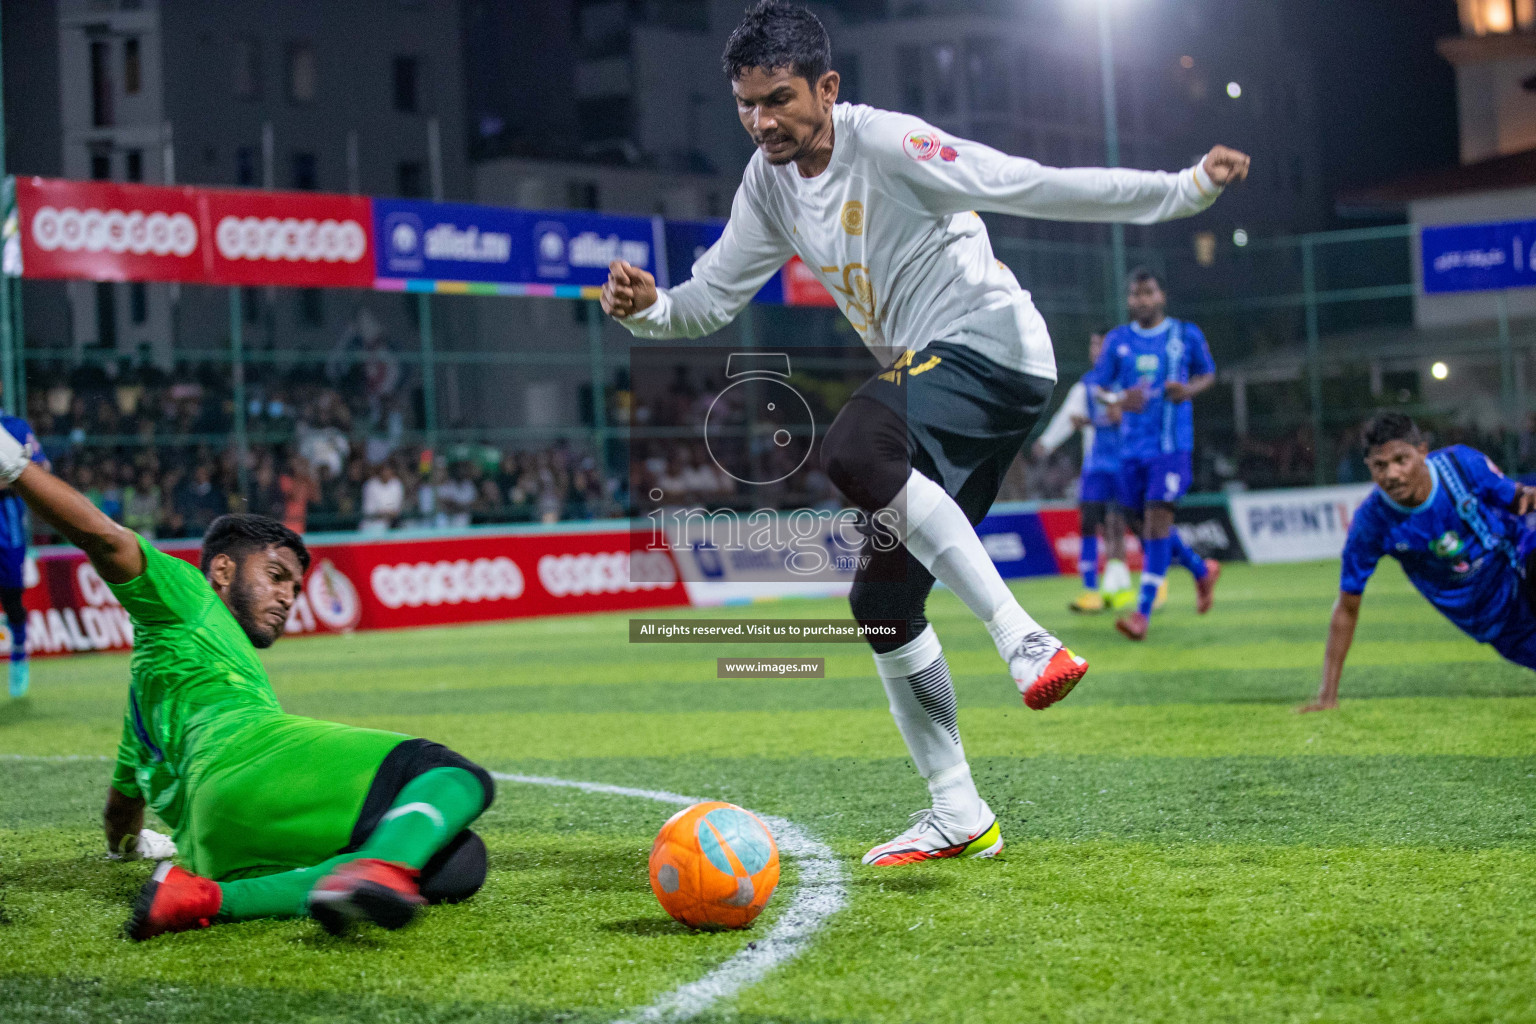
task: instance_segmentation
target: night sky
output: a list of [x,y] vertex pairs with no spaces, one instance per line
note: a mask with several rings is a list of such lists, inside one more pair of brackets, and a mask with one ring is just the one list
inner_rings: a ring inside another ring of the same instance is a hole
[[1435,51],[1435,40],[1460,33],[1454,1],[1446,0],[1283,0],[1289,9],[1291,30],[1304,48],[1312,52],[1327,79],[1317,90],[1323,112],[1321,148],[1330,192],[1380,183],[1417,171],[1452,166],[1458,162],[1454,69]]

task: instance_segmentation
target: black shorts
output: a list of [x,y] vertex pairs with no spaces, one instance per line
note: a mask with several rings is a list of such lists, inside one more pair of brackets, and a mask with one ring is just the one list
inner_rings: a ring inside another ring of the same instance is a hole
[[1048,405],[1055,382],[1003,367],[965,346],[939,341],[914,354],[904,366],[888,370],[870,379],[854,393],[880,402],[905,419],[912,467],[942,485],[973,522],[979,521],[994,501],[1007,471]]
[[494,798],[494,783],[486,770],[443,745],[425,739],[415,738],[403,741],[388,753],[375,774],[350,837],[350,844],[340,853],[348,853],[359,849],[375,829],[407,783],[433,769],[444,767],[459,768],[468,771],[479,779],[485,792],[482,810],[489,808]]

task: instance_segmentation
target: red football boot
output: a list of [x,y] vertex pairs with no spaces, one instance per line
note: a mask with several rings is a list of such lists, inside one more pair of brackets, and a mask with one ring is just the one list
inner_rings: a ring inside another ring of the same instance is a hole
[[1132,613],[1117,620],[1115,625],[1117,630],[1129,639],[1136,641],[1143,641],[1147,635],[1149,622],[1148,617],[1138,611]]
[[219,911],[222,901],[222,893],[217,883],[209,879],[194,875],[166,861],[159,864],[136,898],[131,916],[124,926],[125,936],[137,942],[162,934],[208,927]]
[[403,864],[364,857],[342,864],[315,885],[308,897],[308,911],[331,935],[342,935],[354,921],[369,920],[389,930],[399,929],[410,923],[417,911],[426,901],[420,894],[418,885],[419,871]]
[[1068,695],[1088,671],[1089,663],[1074,653],[1048,632],[1041,631],[1025,637],[1009,661],[1010,671],[1027,707],[1036,710],[1043,710]]
[[1197,613],[1202,615],[1208,613],[1213,605],[1214,591],[1221,574],[1221,564],[1216,560],[1207,558],[1203,561],[1207,571],[1206,576],[1202,579],[1196,579]]

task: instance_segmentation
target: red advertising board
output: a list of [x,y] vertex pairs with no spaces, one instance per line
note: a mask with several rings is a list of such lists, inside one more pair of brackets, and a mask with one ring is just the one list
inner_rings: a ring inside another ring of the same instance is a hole
[[206,279],[203,221],[197,192],[193,189],[17,177],[16,182],[24,274],[30,278],[59,278],[107,281],[146,280],[201,282]]
[[784,297],[786,305],[795,306],[812,306],[835,307],[835,302],[831,294],[808,266],[797,256],[787,262],[782,270],[784,286]]
[[[680,606],[688,603],[671,551],[632,550],[631,534],[621,530],[583,533],[485,534],[413,540],[365,540],[312,546],[313,565],[287,625],[288,634],[437,626],[525,617]],[[129,648],[133,632],[126,612],[79,551],[61,550],[38,557],[38,580],[25,591],[29,648],[36,656]],[[198,556],[196,546],[183,546],[170,552],[191,562]]]
[[[1041,508],[1037,513],[1050,543],[1061,573],[1067,575],[1076,575],[1078,571],[1078,561],[1081,548],[1080,523],[1079,511],[1076,507]],[[1128,535],[1126,539],[1126,558],[1129,568],[1138,572],[1141,567],[1141,549],[1139,541],[1134,535]]]
[[209,237],[209,283],[221,285],[268,285],[306,287],[372,287],[375,275],[371,235],[372,217],[370,200],[365,198],[302,192],[271,192],[248,190],[204,189],[199,192],[205,204],[205,221]]

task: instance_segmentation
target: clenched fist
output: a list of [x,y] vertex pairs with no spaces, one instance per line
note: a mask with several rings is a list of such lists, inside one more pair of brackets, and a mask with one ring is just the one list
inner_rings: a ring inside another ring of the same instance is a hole
[[658,295],[653,275],[623,260],[615,260],[610,265],[610,275],[602,290],[600,302],[604,313],[617,318],[625,318],[648,308],[657,301]]
[[1247,179],[1251,158],[1246,154],[1228,147],[1217,145],[1205,157],[1203,163],[1204,168],[1214,184],[1220,187]]

